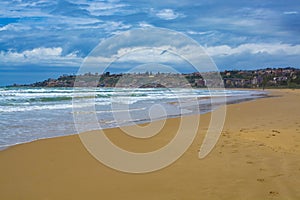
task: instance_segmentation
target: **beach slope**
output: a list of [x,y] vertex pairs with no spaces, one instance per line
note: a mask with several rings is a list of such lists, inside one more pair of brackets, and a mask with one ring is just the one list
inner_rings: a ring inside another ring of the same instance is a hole
[[[201,123],[198,130],[198,134],[191,146],[180,159],[168,167],[155,172],[144,174],[132,174],[124,173],[108,168],[92,157],[81,143],[77,135],[41,140],[25,144],[17,145],[0,152],[0,199],[89,199],[126,199],[130,200],[139,199],[275,199],[300,199],[300,104],[300,90],[273,90],[269,92],[272,97],[227,106],[227,117],[222,134],[216,146],[210,154],[203,159],[198,159],[198,152],[208,126],[211,114],[209,113],[201,115]],[[105,131],[112,141],[123,148],[131,151],[144,152],[157,149],[165,145],[174,135],[173,130],[178,127],[179,118],[167,120],[165,128],[156,136],[147,140],[134,139],[124,134],[119,128],[109,129]]]

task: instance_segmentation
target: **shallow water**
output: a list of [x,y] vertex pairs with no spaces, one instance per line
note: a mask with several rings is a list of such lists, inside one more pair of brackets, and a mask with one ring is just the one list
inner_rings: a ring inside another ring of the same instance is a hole
[[[84,117],[90,112],[95,113],[100,129],[108,128],[147,122],[160,119],[208,112],[220,105],[253,99],[262,97],[263,92],[259,91],[220,90],[188,89],[145,88],[98,88],[94,89],[86,88],[80,88],[75,91],[71,88],[8,88],[2,87],[0,91],[0,149],[16,144],[27,142],[43,138],[49,138],[77,133],[74,122],[73,115],[80,116],[86,126],[84,130],[89,130],[89,119]],[[214,98],[212,106],[210,97]]]

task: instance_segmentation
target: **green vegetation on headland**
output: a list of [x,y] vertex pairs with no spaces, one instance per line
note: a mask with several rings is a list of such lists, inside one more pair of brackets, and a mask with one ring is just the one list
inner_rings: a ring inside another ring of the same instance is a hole
[[[185,74],[157,73],[153,74],[150,72],[130,74],[111,74],[107,72],[103,74],[96,74],[88,73],[81,75],[63,75],[56,79],[50,79],[40,82],[32,83],[34,84],[20,85],[14,84],[13,86],[45,87],[71,87],[75,86],[84,87],[88,86],[103,87],[147,87],[151,88],[160,87],[174,87],[189,86],[202,88],[207,86],[207,81],[209,81],[202,77],[208,77],[216,72],[209,72],[201,73],[197,72]],[[228,88],[300,88],[300,69],[292,68],[265,68],[267,69],[251,70],[231,70],[220,72],[225,87]]]

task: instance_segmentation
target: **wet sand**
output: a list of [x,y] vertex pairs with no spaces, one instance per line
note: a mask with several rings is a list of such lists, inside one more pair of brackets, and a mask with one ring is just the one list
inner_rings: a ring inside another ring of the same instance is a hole
[[[130,174],[117,171],[105,166],[91,156],[82,144],[77,135],[41,140],[25,144],[17,145],[0,152],[0,199],[131,199],[270,199],[300,199],[300,103],[300,90],[270,90],[272,98],[264,98],[253,101],[227,105],[227,115],[222,134],[216,146],[210,154],[203,159],[198,159],[198,152],[201,145],[209,123],[211,114],[209,113],[200,116],[200,125],[195,140],[181,158],[171,165],[159,171],[143,174]],[[148,139],[134,139],[124,134],[117,128],[105,130],[106,135],[119,146],[130,151],[139,152],[153,151],[167,144],[174,135],[180,121],[179,117],[167,120],[164,129],[157,135]],[[195,116],[191,116],[188,120],[192,121]]]

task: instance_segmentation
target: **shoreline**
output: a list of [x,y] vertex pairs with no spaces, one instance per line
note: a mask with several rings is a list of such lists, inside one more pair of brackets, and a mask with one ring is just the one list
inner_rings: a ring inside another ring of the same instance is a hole
[[[221,98],[221,99],[225,97],[226,101],[225,105],[236,104],[237,104],[249,101],[254,101],[263,98],[267,98],[271,97],[268,92],[263,91],[266,92],[263,94],[255,94],[257,95],[252,94],[247,96],[249,97],[245,98],[238,98],[238,96],[227,96],[221,97],[217,96],[209,97],[198,97],[198,100],[209,100],[212,98],[216,99]],[[220,106],[219,104],[223,105],[223,103],[217,103],[211,107],[210,103],[207,102],[203,104],[199,103],[200,108],[198,109],[204,109],[206,110],[201,112],[203,113],[196,114],[192,114],[172,115],[165,117],[167,118],[156,119],[151,122],[175,118],[179,118],[183,116],[197,115],[201,115],[212,112]],[[80,133],[69,133],[71,134],[56,136],[52,136],[35,139],[10,145],[2,146],[0,148],[0,152],[12,147],[19,145],[30,143],[41,140],[56,138],[73,135],[77,135]],[[141,125],[150,123],[149,119],[140,119],[132,122],[138,124],[136,125]],[[264,92],[262,91],[254,88],[250,89],[244,89],[232,88],[226,89],[225,87],[225,90],[235,90],[249,91]],[[126,124],[122,126],[120,126],[103,128],[102,130],[124,127],[131,126]],[[170,102],[168,103],[173,105],[177,103],[178,102]]]
[[[197,135],[192,144],[184,154],[173,164],[161,170],[145,174],[129,174],[116,171],[105,166],[92,157],[82,145],[78,136],[74,135],[40,140],[12,147],[0,152],[0,174],[0,199],[99,199],[184,199],[300,199],[300,193],[298,187],[300,180],[300,106],[299,108],[300,90],[272,90],[270,94],[280,96],[276,98],[264,98],[227,106],[227,115],[222,134],[216,146],[208,156],[203,159],[198,159],[198,151],[202,142],[210,120],[211,113],[200,115],[200,124]],[[146,152],[157,149],[167,144],[174,135],[171,131],[178,126],[179,118],[166,119],[166,126],[161,133],[148,140],[133,139],[122,132],[119,128],[107,129],[104,133],[110,137],[112,142],[127,150],[137,152]]]

